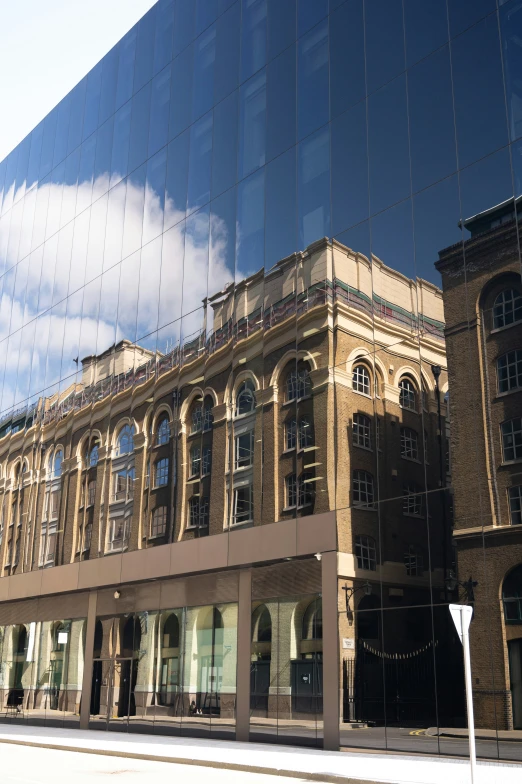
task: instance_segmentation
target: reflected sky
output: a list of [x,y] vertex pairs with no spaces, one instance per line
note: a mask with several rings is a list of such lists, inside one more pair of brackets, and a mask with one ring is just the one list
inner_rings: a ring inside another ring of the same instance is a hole
[[217,0],[207,3],[161,0],[0,165],[0,413],[74,378],[78,358],[101,352],[123,338],[160,352],[210,326],[205,298],[324,237],[335,238],[366,255],[372,253],[407,276],[440,283],[434,265],[439,250],[461,239],[459,221],[518,193],[522,128],[519,89],[521,70],[522,3],[518,0],[502,3],[498,13],[492,0],[448,4],[433,0],[397,4],[376,0],[284,0]]

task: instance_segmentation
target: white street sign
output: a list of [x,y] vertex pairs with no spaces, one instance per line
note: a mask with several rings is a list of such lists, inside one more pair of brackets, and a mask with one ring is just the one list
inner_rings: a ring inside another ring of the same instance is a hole
[[474,610],[471,606],[450,604],[449,608],[451,615],[463,646],[465,679],[467,711],[470,755],[471,779],[471,784],[474,784],[475,780],[476,759],[474,718],[472,689],[471,668],[469,638],[469,629]]
[[463,635],[468,633],[469,628],[473,614],[473,609],[471,606],[450,604],[449,609],[461,642],[463,642]]

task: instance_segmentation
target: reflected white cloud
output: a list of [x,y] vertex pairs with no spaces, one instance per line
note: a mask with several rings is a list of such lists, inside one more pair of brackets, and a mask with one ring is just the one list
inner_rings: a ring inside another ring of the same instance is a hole
[[[109,174],[105,174],[94,181],[77,184],[47,183],[40,186],[34,195],[26,194],[23,210],[11,210],[12,221],[0,220],[0,265],[7,271],[1,279],[0,344],[0,379],[2,383],[0,413],[52,387],[65,378],[64,387],[73,381],[76,365],[73,360],[106,350],[111,344],[124,338],[162,350],[200,330],[204,322],[203,301],[208,294],[221,290],[235,275],[226,265],[228,236],[226,224],[214,215],[211,224],[208,209],[192,214],[188,219],[167,194],[166,198],[129,177],[108,192]],[[31,251],[22,259],[20,249]],[[94,197],[98,200],[85,209]],[[164,225],[173,227],[163,233]]]

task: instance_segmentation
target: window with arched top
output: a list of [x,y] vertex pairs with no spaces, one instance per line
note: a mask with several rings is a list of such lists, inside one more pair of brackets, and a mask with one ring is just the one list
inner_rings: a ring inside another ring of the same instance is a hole
[[311,385],[310,372],[308,366],[305,362],[300,361],[289,370],[286,376],[286,401],[298,400],[306,397],[311,394]]
[[135,428],[131,425],[127,424],[122,427],[118,435],[116,450],[116,456],[119,456],[132,453],[134,450],[134,442]]
[[85,464],[87,468],[96,467],[99,459],[99,444],[98,440],[93,440],[88,442],[86,450]]
[[254,411],[256,403],[255,394],[255,387],[253,382],[251,379],[247,379],[241,383],[236,394],[235,407],[235,417],[248,414]]
[[493,327],[497,329],[522,321],[522,296],[518,290],[510,288],[504,290],[499,293],[494,302],[493,309]]
[[52,477],[55,479],[61,477],[62,469],[63,454],[62,450],[57,450],[53,457],[52,466]]
[[256,638],[255,642],[266,643],[270,643],[272,640],[272,622],[269,609],[265,605],[257,611],[257,623],[254,629]]
[[315,598],[308,606],[304,612],[302,626],[302,640],[315,640],[322,639],[323,635],[322,614],[322,602],[320,598]]
[[369,371],[365,365],[359,364],[354,366],[352,373],[352,390],[361,394],[370,395],[371,384]]
[[171,613],[166,620],[163,629],[162,647],[170,649],[179,648],[180,644],[180,626],[178,617],[173,613]]
[[400,379],[399,385],[400,397],[400,407],[406,409],[416,411],[417,409],[417,390],[412,380],[409,377],[405,376]]
[[502,596],[504,608],[505,623],[522,624],[522,563],[510,571],[504,580],[502,588]]
[[157,426],[155,442],[156,446],[164,445],[168,443],[170,439],[170,429],[169,420],[167,416],[163,416],[160,420]]

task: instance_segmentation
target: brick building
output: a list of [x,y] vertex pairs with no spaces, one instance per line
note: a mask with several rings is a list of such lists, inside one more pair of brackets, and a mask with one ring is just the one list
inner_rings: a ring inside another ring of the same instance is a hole
[[458,563],[458,580],[468,584],[458,588],[464,600],[474,601],[474,619],[471,629],[471,647],[475,712],[478,727],[522,728],[522,473],[522,298],[518,224],[520,199],[509,200],[464,221],[465,241],[440,252],[437,267],[442,274],[450,393],[451,460],[454,512],[454,539]]
[[[383,692],[373,701],[361,692],[360,660],[380,667],[382,656],[428,656],[445,641],[445,628],[431,615],[430,602],[444,599],[444,574],[452,565],[442,476],[437,393],[432,367],[443,368],[437,377],[441,398],[446,390],[441,291],[427,281],[409,279],[383,263],[325,239],[205,300],[206,326],[165,353],[122,340],[100,355],[85,357],[74,383],[1,424],[1,558],[4,592],[2,646],[4,707],[18,700],[26,717],[53,719],[96,726],[120,723],[166,731],[233,733],[241,699],[250,711],[250,737],[271,735],[281,722],[305,722],[307,742],[319,742],[328,721],[337,746],[340,721],[386,721],[388,707]],[[423,718],[433,719],[434,690],[428,681]],[[52,594],[62,618],[47,620]],[[241,668],[250,668],[250,681],[240,683]],[[333,666],[322,673],[328,655]]]

